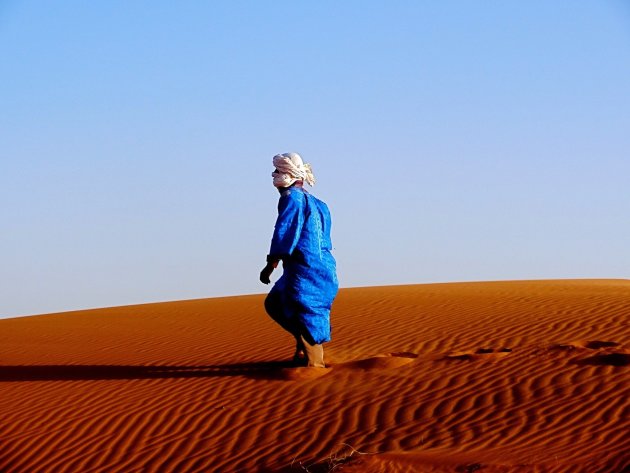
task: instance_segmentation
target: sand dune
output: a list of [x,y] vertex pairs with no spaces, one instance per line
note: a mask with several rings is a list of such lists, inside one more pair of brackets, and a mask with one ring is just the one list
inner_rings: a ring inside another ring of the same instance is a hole
[[333,306],[333,341],[326,346],[327,369],[290,368],[287,361],[292,354],[291,338],[265,316],[260,295],[140,305],[0,320],[0,472],[34,472],[343,471],[354,472],[630,472],[630,280],[575,280],[559,281],[463,283],[344,289]]

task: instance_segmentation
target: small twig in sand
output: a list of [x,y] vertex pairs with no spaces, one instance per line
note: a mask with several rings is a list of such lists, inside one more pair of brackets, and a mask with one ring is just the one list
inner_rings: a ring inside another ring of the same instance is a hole
[[368,455],[372,453],[367,452],[363,452],[359,451],[352,446],[345,443],[340,444],[344,446],[349,448],[350,452],[346,454],[340,455],[339,451],[331,454],[328,459],[328,473],[332,472],[342,465],[350,461],[355,454],[360,455]]
[[[298,465],[299,465],[300,469],[307,473],[310,473],[309,466],[305,465],[300,461],[297,461]],[[294,467],[295,462],[296,463],[297,456],[296,458],[295,456],[291,463],[290,467],[291,471]]]
[[[362,452],[356,449],[352,446],[346,443],[341,443],[340,445],[348,448],[342,448],[332,453],[325,459],[307,465],[298,460],[295,456],[290,466],[291,469],[298,468],[302,471],[309,473],[321,472],[322,473],[331,473],[342,468],[342,466],[352,460],[354,455],[369,455],[375,453],[366,452]],[[310,468],[314,468],[313,472]]]

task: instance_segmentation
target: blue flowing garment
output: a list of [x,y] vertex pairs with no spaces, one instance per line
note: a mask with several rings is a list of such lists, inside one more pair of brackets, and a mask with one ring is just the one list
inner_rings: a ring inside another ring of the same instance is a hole
[[331,220],[330,213],[326,204],[299,187],[292,187],[282,191],[278,206],[278,216],[271,244],[270,255],[283,260],[283,274],[271,290],[267,300],[279,300],[279,304],[271,309],[270,315],[289,331],[295,331],[286,327],[293,326],[300,330],[309,343],[321,344],[330,340],[330,309],[338,290],[335,260],[331,253],[332,247],[330,235]]

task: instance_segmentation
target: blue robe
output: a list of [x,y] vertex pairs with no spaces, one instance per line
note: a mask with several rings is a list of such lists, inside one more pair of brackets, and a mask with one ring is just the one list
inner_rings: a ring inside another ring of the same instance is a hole
[[311,345],[330,341],[330,309],[338,290],[335,260],[331,253],[332,247],[330,235],[331,220],[330,213],[326,204],[299,187],[291,187],[282,191],[278,206],[278,214],[269,255],[283,260],[283,274],[273,287],[264,304],[270,316],[297,338],[302,334]]

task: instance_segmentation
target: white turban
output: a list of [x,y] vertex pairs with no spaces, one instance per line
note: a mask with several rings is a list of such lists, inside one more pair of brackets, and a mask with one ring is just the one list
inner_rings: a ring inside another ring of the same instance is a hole
[[272,173],[274,187],[289,187],[297,181],[301,179],[311,186],[315,185],[315,181],[310,164],[304,163],[301,157],[298,153],[291,152],[277,155],[273,157],[273,164],[277,170]]

